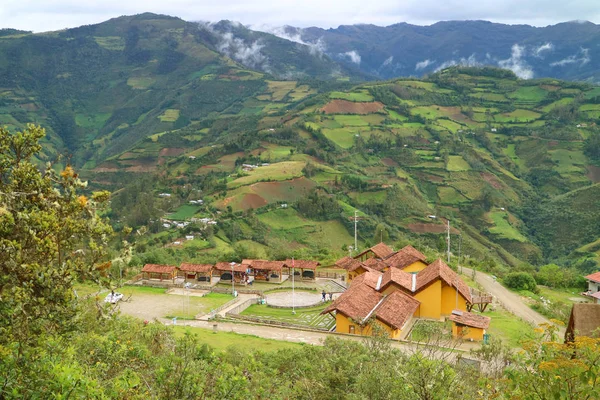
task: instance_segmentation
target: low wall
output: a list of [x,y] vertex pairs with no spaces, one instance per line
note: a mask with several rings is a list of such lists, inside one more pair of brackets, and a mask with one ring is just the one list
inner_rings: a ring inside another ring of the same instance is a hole
[[233,315],[237,316],[242,312],[249,307],[254,304],[257,304],[259,299],[257,298],[252,298],[254,299],[249,299],[245,301],[236,307],[233,308],[228,312],[226,314],[227,317],[232,317]]
[[[284,322],[276,321],[255,317],[243,316],[236,314],[226,313],[226,317],[251,322],[258,323],[262,324],[289,328],[293,328],[307,330],[307,326],[292,324]],[[318,328],[310,327],[310,330],[314,331],[329,332],[327,329],[322,329]]]

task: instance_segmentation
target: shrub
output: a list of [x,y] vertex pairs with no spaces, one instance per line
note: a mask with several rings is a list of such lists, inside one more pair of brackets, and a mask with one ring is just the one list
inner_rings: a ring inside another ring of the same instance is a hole
[[525,272],[515,272],[507,274],[504,280],[504,284],[508,287],[517,290],[528,290],[532,292],[537,292],[537,285],[535,280],[533,276]]

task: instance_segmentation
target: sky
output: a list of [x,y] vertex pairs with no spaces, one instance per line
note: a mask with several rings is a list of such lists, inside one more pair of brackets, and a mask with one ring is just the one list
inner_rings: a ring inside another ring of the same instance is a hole
[[290,25],[300,27],[316,26],[327,28],[351,24],[368,23],[383,26],[404,22],[420,25],[426,25],[445,20],[486,20],[503,23],[542,26],[573,20],[586,20],[600,24],[600,7],[597,0],[380,0],[154,0],[0,0],[0,28],[13,28],[40,32],[74,27],[101,22],[114,17],[149,12],[171,15],[190,21],[217,21],[226,19],[254,26],[275,26]]

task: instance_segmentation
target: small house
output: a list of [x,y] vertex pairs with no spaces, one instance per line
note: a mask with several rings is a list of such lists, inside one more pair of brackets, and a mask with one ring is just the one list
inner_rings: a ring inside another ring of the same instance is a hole
[[577,303],[573,305],[565,334],[565,342],[573,342],[577,336],[593,337],[600,338],[600,304],[582,303]]
[[461,310],[453,310],[449,318],[452,322],[452,333],[454,338],[464,339],[469,340],[482,341],[486,332],[490,324],[491,318],[484,316]]
[[584,278],[588,281],[588,290],[583,294],[594,299],[594,303],[600,304],[600,271],[589,275]]
[[189,280],[194,280],[211,283],[211,281],[213,266],[212,264],[200,264],[182,263],[179,268],[181,274],[186,282]]
[[163,281],[164,280],[171,280],[173,283],[177,274],[177,267],[175,266],[168,265],[150,264],[146,264],[141,271],[144,279],[150,279]]

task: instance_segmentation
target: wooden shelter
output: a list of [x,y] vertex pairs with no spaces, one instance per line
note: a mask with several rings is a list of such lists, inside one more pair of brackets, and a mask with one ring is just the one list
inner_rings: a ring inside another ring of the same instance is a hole
[[248,272],[248,265],[236,263],[224,262],[220,262],[214,265],[214,271],[220,276],[221,280],[226,281],[231,281],[233,278],[236,283],[243,281]]
[[177,272],[178,268],[175,266],[168,265],[150,264],[146,264],[141,271],[144,279],[157,279],[161,281],[166,280],[170,280],[174,282]]
[[189,280],[194,280],[206,282],[210,283],[212,275],[213,268],[214,268],[212,264],[200,264],[182,263],[179,268],[180,275],[183,276],[186,282]]
[[285,262],[283,261],[277,261],[255,260],[245,260],[248,261],[252,261],[249,265],[254,276],[254,280],[262,280],[270,282],[281,282],[282,280],[283,266],[284,268]]
[[584,303],[575,303],[572,308],[568,325],[565,334],[565,342],[573,342],[577,336],[596,337],[600,337],[600,304]]
[[316,268],[321,265],[318,261],[306,260],[297,260],[287,259],[284,264],[287,269],[289,274],[291,275],[293,269],[295,274],[300,276],[304,280],[316,280]]

